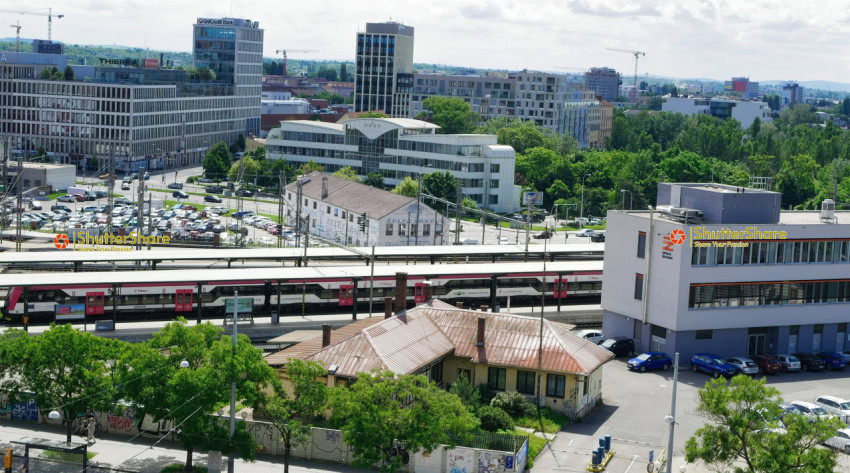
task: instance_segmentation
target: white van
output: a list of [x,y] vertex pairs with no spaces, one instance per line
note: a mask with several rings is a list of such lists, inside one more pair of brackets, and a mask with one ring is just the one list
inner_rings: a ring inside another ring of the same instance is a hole
[[476,245],[478,244],[478,240],[474,239],[466,239],[461,242],[464,245]]

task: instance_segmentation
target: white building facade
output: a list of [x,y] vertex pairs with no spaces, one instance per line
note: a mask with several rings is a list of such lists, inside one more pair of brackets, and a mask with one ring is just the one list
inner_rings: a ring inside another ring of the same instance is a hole
[[696,115],[701,114],[714,116],[720,118],[732,118],[738,120],[745,129],[750,126],[757,117],[761,122],[772,121],[772,113],[767,103],[758,101],[742,101],[718,98],[686,97],[668,97],[662,105],[662,111],[668,112],[679,113],[686,115]]
[[705,221],[668,218],[669,212],[608,212],[602,303],[604,336],[623,336],[636,339],[636,350],[680,352],[683,362],[696,352],[711,352],[724,356],[804,352],[841,351],[850,348],[847,341],[850,304],[850,212],[796,212],[780,212],[781,195],[773,192],[721,185],[659,183],[659,207],[701,209]]
[[357,33],[357,41],[355,67],[354,112],[383,110],[388,116],[403,118],[409,116],[413,76],[414,27],[394,22],[366,23],[366,31]]
[[464,195],[474,200],[482,207],[501,213],[518,211],[521,187],[514,185],[515,153],[512,147],[496,144],[496,135],[479,135],[475,134],[453,135],[435,134],[439,126],[419,120],[382,118],[350,119],[341,123],[326,123],[302,120],[282,121],[280,127],[269,131],[266,149],[267,159],[283,159],[295,167],[312,161],[323,166],[326,172],[332,173],[349,165],[360,177],[379,172],[387,185],[399,185],[407,176],[415,179],[421,174],[447,171],[460,180]]

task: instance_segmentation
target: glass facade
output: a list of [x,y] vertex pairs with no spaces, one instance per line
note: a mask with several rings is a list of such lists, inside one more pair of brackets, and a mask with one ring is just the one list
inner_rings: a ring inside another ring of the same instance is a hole
[[[850,240],[819,240],[755,241],[734,242],[722,241],[696,241],[692,250],[691,265],[696,266],[787,264],[814,263],[845,263],[850,261]],[[727,243],[737,244],[741,246],[732,246]]]
[[832,281],[805,281],[705,284],[691,284],[689,294],[688,309],[708,309],[754,307],[774,307],[792,305],[811,304],[850,303],[850,280],[834,280]]

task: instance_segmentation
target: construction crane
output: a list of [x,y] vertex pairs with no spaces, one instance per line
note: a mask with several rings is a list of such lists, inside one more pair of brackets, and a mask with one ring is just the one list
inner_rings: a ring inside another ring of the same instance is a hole
[[5,13],[24,14],[33,15],[44,16],[48,17],[48,41],[52,41],[52,20],[55,15],[57,19],[58,18],[62,18],[65,16],[61,14],[52,14],[52,8],[48,8],[48,13],[43,13],[36,11],[26,11],[4,10],[0,10],[0,12]]
[[605,48],[608,50],[618,52],[627,53],[633,55],[635,59],[634,83],[633,98],[632,102],[637,103],[638,91],[638,66],[639,56],[645,56],[646,53],[641,51],[635,50],[627,50],[612,48]]
[[277,50],[275,54],[282,54],[283,60],[282,73],[282,77],[287,77],[287,53],[293,52],[300,53],[311,53],[318,52],[318,50],[293,49],[283,49],[281,50]]
[[10,25],[11,27],[16,29],[16,53],[20,53],[20,31],[22,27],[20,24],[20,21],[18,21],[14,24]]

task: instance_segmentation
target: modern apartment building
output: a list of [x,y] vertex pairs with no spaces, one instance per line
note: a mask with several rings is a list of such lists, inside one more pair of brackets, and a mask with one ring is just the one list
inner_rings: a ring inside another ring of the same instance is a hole
[[724,86],[725,93],[734,92],[740,93],[742,99],[751,100],[760,98],[759,93],[759,83],[750,81],[748,77],[733,77],[731,81],[725,81]]
[[367,23],[365,32],[357,32],[354,96],[354,112],[383,110],[390,117],[404,118],[409,116],[411,95],[413,84],[413,61],[414,27],[394,22]]
[[803,103],[803,98],[804,88],[799,85],[799,84],[791,82],[784,85],[782,89],[781,108],[786,108],[796,103]]
[[409,118],[414,118],[425,109],[421,102],[429,97],[438,96],[462,98],[470,104],[473,110],[481,116],[482,121],[500,117],[517,118],[517,105],[516,96],[517,84],[516,80],[505,77],[474,75],[457,75],[416,73],[414,77],[414,81],[410,113]]
[[775,192],[715,184],[685,184],[660,183],[656,210],[635,212],[609,211],[608,216],[602,303],[604,336],[623,336],[637,339],[636,350],[680,352],[684,361],[695,352],[714,352],[723,356],[804,352],[841,351],[850,348],[847,342],[848,308],[850,293],[850,212],[835,212],[832,200],[824,201],[821,211],[780,211],[781,195]]
[[397,185],[407,177],[416,179],[420,173],[425,174],[437,171],[447,171],[460,180],[464,195],[476,201],[480,206],[501,213],[513,212],[519,209],[521,187],[514,185],[515,167],[515,153],[512,147],[497,144],[495,135],[466,134],[462,135],[435,134],[439,126],[426,122],[412,119],[360,118],[337,123],[327,123],[303,120],[281,121],[281,127],[270,130],[266,143],[267,159],[283,159],[295,167],[312,161],[323,166],[325,172],[331,173],[350,165],[361,178],[373,172],[381,173],[387,185]]
[[542,127],[557,130],[563,127],[559,121],[568,89],[566,75],[524,70],[520,72],[509,73],[509,78],[516,80],[517,116],[524,121],[533,121]]
[[196,68],[209,68],[215,74],[205,77],[180,70],[163,69],[158,60],[129,59],[104,59],[98,66],[73,66],[76,79],[68,82],[38,79],[41,69],[55,67],[62,71],[67,63],[66,56],[59,54],[20,54],[5,52],[0,55],[0,134],[12,138],[12,155],[31,155],[41,148],[58,163],[81,165],[87,159],[96,154],[103,164],[114,151],[117,171],[131,172],[141,167],[152,169],[200,164],[206,151],[219,141],[234,143],[240,134],[258,133],[260,124],[260,101],[263,31],[255,21],[231,18],[198,18],[193,28],[193,51]]
[[615,69],[606,67],[594,68],[584,74],[584,88],[593,91],[596,95],[609,102],[615,101],[618,95],[618,89],[620,82],[620,76]]
[[745,129],[750,126],[757,117],[761,122],[772,121],[772,113],[767,103],[758,101],[740,101],[731,99],[692,97],[668,97],[662,107],[662,111],[693,115],[701,114],[714,116],[720,118],[732,118],[738,120]]

